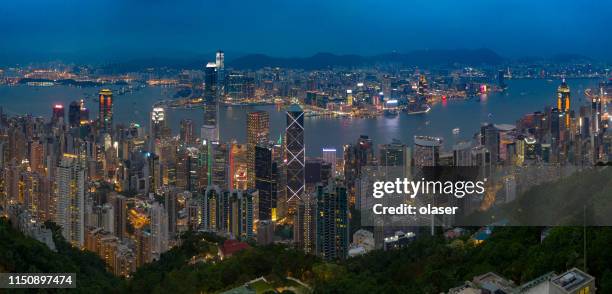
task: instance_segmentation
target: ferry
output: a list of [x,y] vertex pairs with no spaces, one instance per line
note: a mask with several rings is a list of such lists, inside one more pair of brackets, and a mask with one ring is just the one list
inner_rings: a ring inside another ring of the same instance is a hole
[[399,113],[400,112],[396,109],[385,109],[384,111],[384,115],[387,117],[396,117]]
[[428,113],[431,109],[431,107],[430,106],[426,104],[424,108],[417,110],[407,110],[407,114],[423,114]]

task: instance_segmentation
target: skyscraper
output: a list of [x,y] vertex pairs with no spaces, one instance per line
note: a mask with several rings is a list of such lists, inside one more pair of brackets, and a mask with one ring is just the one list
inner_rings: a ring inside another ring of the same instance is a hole
[[348,220],[348,200],[346,188],[340,185],[334,181],[330,181],[327,186],[319,185],[316,192],[317,202],[316,250],[317,254],[326,260],[345,259],[348,252],[349,233]]
[[562,113],[565,117],[565,126],[569,128],[570,118],[570,89],[565,80],[566,79],[563,79],[561,84],[558,88],[557,93],[557,107],[561,114]]
[[71,128],[72,127],[76,127],[80,125],[80,121],[81,121],[80,117],[81,109],[81,104],[77,101],[72,101],[69,106],[68,117],[68,122]]
[[105,133],[108,133],[112,131],[113,121],[113,94],[111,90],[107,89],[104,89],[99,92],[99,112],[98,117],[100,130]]
[[160,139],[164,137],[164,133],[166,129],[166,117],[164,108],[160,107],[154,107],[151,114],[151,128],[150,126],[152,140],[153,139]]
[[266,143],[269,139],[269,114],[264,111],[257,111],[247,113],[247,168],[248,188],[255,188],[255,147],[259,144]]
[[231,191],[225,191],[223,192],[229,194],[229,200],[228,202],[229,206],[227,210],[229,214],[228,218],[229,224],[228,228],[230,233],[234,236],[243,240],[248,240],[253,238],[253,198],[251,194],[241,190],[235,190]]
[[526,160],[535,160],[537,155],[537,150],[536,146],[537,142],[535,138],[530,136],[531,137],[525,137],[524,140],[524,156]]
[[316,221],[317,219],[317,202],[316,193],[305,195],[298,205],[296,213],[296,221],[294,225],[294,242],[297,247],[302,249],[307,253],[314,254],[316,249],[316,231],[317,225]]
[[255,82],[253,78],[246,76],[242,74],[235,73],[231,73],[225,77],[224,82],[223,92],[224,96],[227,101],[236,102],[241,102],[255,97]]
[[320,158],[308,158],[305,162],[305,183],[306,187],[305,189],[305,193],[309,193],[312,192],[318,183],[326,183],[332,178],[331,173],[331,164],[327,162]]
[[414,136],[414,150],[413,159],[415,167],[433,166],[437,166],[439,163],[439,157],[442,139],[437,137],[419,136]]
[[66,153],[62,157],[59,164],[57,174],[58,195],[57,200],[56,222],[62,229],[62,234],[66,240],[75,246],[81,247],[84,246],[84,225],[85,179],[85,164],[84,159],[80,156]]
[[385,166],[405,166],[406,164],[407,146],[403,144],[398,140],[395,139],[389,144],[380,145],[379,149],[380,155],[379,159],[380,165]]
[[277,206],[278,194],[278,168],[277,164],[274,160],[273,147],[265,144],[260,144],[255,147],[255,187],[253,187],[259,191],[258,204],[258,220],[269,220],[274,219]]
[[473,162],[472,153],[472,143],[464,141],[458,143],[453,146],[453,166],[472,166],[476,164]]
[[218,81],[216,64],[209,62],[205,68],[204,77],[204,121],[202,135],[204,140],[213,141],[219,141],[218,124],[217,120],[218,112],[217,87]]
[[563,115],[562,110],[557,108],[552,108],[550,114],[550,127],[551,136],[555,141],[557,145],[560,139],[561,119]]
[[238,144],[233,142],[230,149],[229,156],[230,157],[229,162],[229,188],[234,189],[247,190],[248,181],[247,176],[247,148],[246,144]]
[[149,211],[150,213],[150,226],[152,238],[152,251],[154,259],[158,259],[161,254],[168,250],[168,219],[166,211],[163,205],[158,202],[153,202]]
[[347,105],[352,106],[354,102],[353,93],[351,89],[347,89],[346,91],[347,99]]
[[337,160],[336,156],[337,150],[334,148],[323,148],[322,151],[322,157],[324,161],[330,164],[331,164],[331,173],[332,177],[336,177],[336,170]]
[[229,143],[222,143],[212,142],[212,158],[211,183],[209,184],[215,185],[223,189],[227,189],[229,184],[229,178],[228,180],[229,172],[229,156],[230,148]]
[[393,139],[391,143],[389,144],[380,145],[379,152],[380,152],[379,161],[380,165],[386,167],[393,167],[400,168],[404,177],[411,177],[411,165],[412,155],[409,148],[406,144],[402,144],[398,139]]
[[418,79],[417,86],[417,95],[420,96],[425,96],[427,92],[428,88],[428,84],[426,76],[422,74],[420,74]]
[[594,95],[592,96],[591,107],[591,121],[593,125],[592,128],[594,134],[597,135],[600,131],[600,127],[602,111],[602,97],[604,97],[604,93],[605,83],[600,83],[599,95]]
[[215,65],[217,70],[217,89],[218,95],[221,95],[226,93],[225,86],[226,74],[224,66],[224,52],[220,50],[219,49],[216,53]]
[[296,201],[300,200],[304,192],[305,160],[304,131],[304,111],[296,104],[289,106],[286,112],[287,116],[286,139],[287,179],[287,197],[288,201]]
[[164,194],[164,204],[168,219],[167,223],[168,225],[168,235],[169,239],[173,239],[177,231],[177,224],[178,202],[178,193],[179,193],[178,189],[173,189]]
[[115,217],[114,222],[114,227],[115,225],[114,231],[115,235],[121,240],[127,237],[127,213],[128,215],[127,199],[125,196],[113,193],[110,201],[113,206],[114,216]]
[[219,49],[216,53],[216,60],[215,64],[218,70],[219,69],[223,69],[224,67],[224,52],[220,50]]
[[498,129],[494,125],[489,123],[490,124],[483,124],[481,127],[481,131],[480,135],[481,139],[481,145],[486,147],[490,154],[492,163],[496,163],[500,158],[500,133]]
[[85,107],[84,101],[82,99],[80,102],[80,114],[79,118],[81,126],[82,125],[88,125],[89,123],[89,109]]
[[203,229],[216,231],[220,227],[222,222],[220,218],[222,214],[219,210],[220,203],[222,195],[222,191],[217,186],[210,185],[206,189],[202,198],[201,213],[202,218],[201,225]]
[[195,143],[194,130],[193,121],[190,119],[182,119],[180,122],[180,137],[181,141],[188,145],[194,144]]
[[136,260],[136,266],[139,267],[144,265],[152,261],[152,237],[150,231],[141,229],[135,229],[134,235],[135,243],[134,241]]
[[64,106],[61,104],[56,104],[53,106],[52,115],[52,121],[55,123],[63,122],[65,117]]
[[374,145],[373,140],[365,135],[361,135],[356,144],[345,145],[343,151],[343,159],[345,184],[352,198],[354,194],[355,180],[361,176],[362,168],[373,163],[374,155],[373,149]]

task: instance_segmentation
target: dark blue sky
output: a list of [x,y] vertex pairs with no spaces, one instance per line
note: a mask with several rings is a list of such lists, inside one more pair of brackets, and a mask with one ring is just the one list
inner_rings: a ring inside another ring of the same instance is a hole
[[8,56],[49,55],[96,57],[100,59],[160,56],[185,56],[211,52],[220,47],[228,52],[263,53],[279,56],[304,56],[319,52],[372,54],[419,49],[489,48],[506,57],[531,56],[548,56],[561,53],[576,53],[598,58],[612,59],[612,16],[612,1],[508,0],[441,1],[427,0],[307,0],[299,1],[277,0],[235,1],[173,0],[6,0],[0,6],[0,55]]

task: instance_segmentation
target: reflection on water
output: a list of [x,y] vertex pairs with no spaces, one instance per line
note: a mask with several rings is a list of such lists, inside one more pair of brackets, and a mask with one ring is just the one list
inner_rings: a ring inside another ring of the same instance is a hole
[[[376,144],[388,143],[395,138],[412,145],[413,135],[428,135],[444,137],[447,150],[455,141],[470,139],[479,129],[481,122],[507,123],[514,124],[523,114],[544,109],[545,105],[553,105],[556,101],[556,89],[559,81],[548,83],[544,80],[510,80],[508,92],[502,93],[493,93],[463,101],[448,101],[434,105],[429,113],[412,115],[401,113],[395,117],[387,117],[352,119],[339,119],[319,117],[310,117],[305,119],[305,140],[308,156],[320,156],[322,146],[341,148],[343,144],[355,142],[358,136],[363,134],[371,137]],[[11,115],[28,113],[50,117],[52,104],[59,103],[67,105],[72,101],[85,98],[86,105],[90,110],[91,117],[97,116],[97,88],[80,88],[61,86],[39,88],[22,86],[0,86],[0,105],[5,113]],[[264,110],[270,113],[271,139],[276,140],[283,131],[286,123],[284,113],[275,106],[245,106],[221,107],[219,115],[221,140],[237,139],[240,143],[246,141],[246,113],[255,110]],[[115,122],[136,122],[148,128],[150,107],[157,101],[165,97],[164,88],[148,87],[135,92],[116,96],[114,110]],[[188,118],[193,119],[196,126],[202,124],[202,111],[198,109],[177,109],[166,111],[170,125],[176,134],[181,119]],[[585,88],[597,86],[597,80],[579,79],[567,81],[572,91],[573,106],[576,110],[584,101],[583,94]],[[456,128],[461,130],[459,134],[453,135],[452,130]]]

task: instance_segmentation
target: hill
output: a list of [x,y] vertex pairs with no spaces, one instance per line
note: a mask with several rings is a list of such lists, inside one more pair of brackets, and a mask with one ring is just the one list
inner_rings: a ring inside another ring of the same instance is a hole
[[106,270],[103,262],[97,255],[71,247],[63,238],[55,226],[54,241],[56,245],[57,252],[52,251],[44,244],[34,239],[25,236],[11,227],[5,218],[0,218],[0,272],[23,273],[76,273],[77,292],[84,293],[107,293],[115,291],[121,285],[122,280],[114,276]]
[[[275,57],[263,54],[246,54],[234,55],[226,54],[226,67],[242,70],[250,69],[255,70],[267,67],[278,67],[294,69],[314,70],[338,67],[349,68],[380,64],[399,64],[405,66],[423,66],[421,67],[452,65],[456,64],[473,66],[482,65],[497,65],[507,60],[490,49],[459,49],[455,50],[419,50],[402,53],[389,53],[367,56],[350,54],[346,55],[340,55],[329,53],[319,53],[306,57]],[[179,58],[141,58],[107,64],[101,68],[105,73],[112,74],[141,71],[146,71],[152,68],[177,70],[186,69],[203,69],[207,62],[212,60],[213,54]]]

